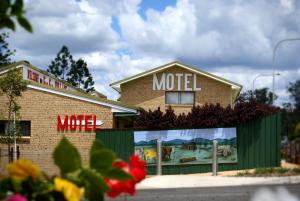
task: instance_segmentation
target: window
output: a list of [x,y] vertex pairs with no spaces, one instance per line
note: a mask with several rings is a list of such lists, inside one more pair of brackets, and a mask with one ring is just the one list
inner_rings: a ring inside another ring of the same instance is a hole
[[165,100],[166,104],[176,104],[189,105],[194,104],[195,94],[194,92],[181,92],[167,91],[165,95]]
[[[31,122],[29,121],[20,121],[19,124],[19,130],[18,128],[19,133],[23,136],[30,136],[31,134]],[[0,135],[7,135],[7,128],[9,124],[8,125],[8,121],[0,121]]]

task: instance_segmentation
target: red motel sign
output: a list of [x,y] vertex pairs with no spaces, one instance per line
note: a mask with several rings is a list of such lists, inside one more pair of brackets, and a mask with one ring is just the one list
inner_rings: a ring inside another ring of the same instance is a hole
[[96,129],[97,124],[96,115],[65,115],[64,119],[61,118],[59,114],[57,117],[57,131],[61,132],[68,131],[85,131],[89,132],[92,131],[96,131],[97,127]]

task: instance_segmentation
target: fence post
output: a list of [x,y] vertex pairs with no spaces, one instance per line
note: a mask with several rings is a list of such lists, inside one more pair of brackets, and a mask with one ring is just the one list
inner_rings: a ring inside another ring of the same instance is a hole
[[218,161],[217,148],[218,144],[217,146],[218,143],[217,140],[213,140],[213,152],[212,167],[213,176],[217,176],[218,166]]
[[20,157],[20,148],[21,147],[17,146],[17,161]]
[[9,153],[8,152],[9,158],[9,163],[13,162],[13,150],[14,152],[13,147],[10,147],[8,151]]
[[162,173],[162,154],[161,156],[162,150],[162,141],[159,139],[157,139],[157,147],[156,164],[157,162],[156,167],[156,171],[157,175],[161,175]]

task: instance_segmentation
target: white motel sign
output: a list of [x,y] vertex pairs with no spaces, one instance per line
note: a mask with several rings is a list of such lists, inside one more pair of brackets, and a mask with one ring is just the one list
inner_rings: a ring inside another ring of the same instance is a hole
[[[188,73],[174,73],[176,74],[168,73],[162,73],[160,80],[156,74],[153,74],[153,90],[169,90],[188,91],[199,91],[202,89],[199,87],[197,87],[197,76],[196,74]],[[175,86],[176,84],[175,85],[177,79],[177,86]]]

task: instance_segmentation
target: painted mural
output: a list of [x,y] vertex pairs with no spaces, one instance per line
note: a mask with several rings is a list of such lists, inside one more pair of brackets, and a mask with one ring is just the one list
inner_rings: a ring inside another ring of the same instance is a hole
[[169,165],[192,164],[207,164],[212,163],[212,148],[213,140],[218,141],[218,163],[236,163],[237,159],[236,128],[214,128],[212,129],[195,129],[173,130],[149,131],[135,131],[134,135],[135,153],[142,159],[146,161],[147,165],[154,165],[156,162],[156,143],[159,138],[162,142],[162,165]]

